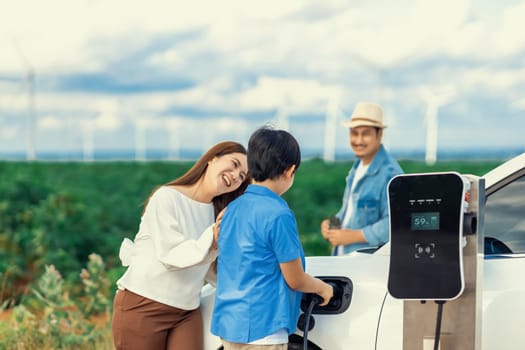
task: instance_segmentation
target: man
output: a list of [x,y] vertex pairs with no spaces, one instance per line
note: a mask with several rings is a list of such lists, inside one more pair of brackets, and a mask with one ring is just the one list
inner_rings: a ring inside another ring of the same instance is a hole
[[334,246],[333,255],[343,255],[359,249],[379,247],[388,241],[389,233],[387,190],[387,184],[391,178],[403,172],[398,163],[388,153],[382,144],[383,129],[387,127],[383,123],[383,112],[380,106],[372,103],[361,102],[356,105],[350,120],[343,121],[342,125],[349,128],[349,137],[350,145],[357,158],[346,178],[346,185],[341,208],[332,220],[328,219],[323,220],[321,224],[322,235]]

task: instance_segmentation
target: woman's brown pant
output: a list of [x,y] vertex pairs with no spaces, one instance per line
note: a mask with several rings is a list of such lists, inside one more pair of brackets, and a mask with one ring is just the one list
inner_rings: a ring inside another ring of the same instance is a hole
[[112,321],[112,328],[114,344],[117,350],[163,350],[203,350],[202,316],[199,309],[193,310],[183,310],[160,303],[126,290],[119,290],[114,299],[114,305]]

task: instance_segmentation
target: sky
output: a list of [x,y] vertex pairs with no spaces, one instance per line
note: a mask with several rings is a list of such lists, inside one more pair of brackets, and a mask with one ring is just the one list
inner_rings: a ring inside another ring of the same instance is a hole
[[109,150],[132,150],[139,158],[152,149],[168,149],[171,157],[179,157],[181,149],[205,150],[217,142],[228,139],[246,143],[252,131],[267,123],[289,130],[298,140],[302,148],[331,159],[334,152],[349,152],[348,130],[340,125],[359,101],[375,102],[383,106],[385,123],[384,143],[390,150],[422,150],[426,149],[428,116],[434,112],[438,120],[437,150],[491,150],[503,148],[525,151],[525,26],[525,0],[482,1],[454,0],[431,1],[425,0],[286,0],[247,1],[243,0],[148,0],[125,1],[121,0],[2,0],[0,19],[0,156],[14,152],[25,153],[30,160],[45,152],[81,152],[89,160],[94,153]]

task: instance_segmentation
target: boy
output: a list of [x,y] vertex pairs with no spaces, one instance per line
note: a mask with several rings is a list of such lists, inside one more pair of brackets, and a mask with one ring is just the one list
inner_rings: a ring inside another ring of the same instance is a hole
[[333,288],[321,280],[304,273],[304,254],[298,235],[294,214],[281,197],[292,185],[301,160],[299,145],[293,136],[285,131],[264,127],[255,131],[250,138],[248,148],[248,168],[253,181],[242,195],[228,206],[220,225],[217,288],[211,327],[211,332],[221,338],[225,350],[248,349],[287,349],[288,336],[295,331],[300,308],[301,292],[315,293],[320,295],[324,301],[319,305],[327,305],[333,294]]

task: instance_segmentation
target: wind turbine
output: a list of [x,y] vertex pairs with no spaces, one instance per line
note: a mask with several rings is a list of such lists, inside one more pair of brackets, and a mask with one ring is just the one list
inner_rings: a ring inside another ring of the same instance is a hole
[[276,122],[279,128],[283,130],[289,130],[289,117],[290,115],[288,107],[284,105],[280,106],[277,111],[275,116]]
[[437,157],[438,124],[438,108],[449,103],[450,103],[455,95],[455,89],[450,89],[440,94],[433,94],[427,87],[421,87],[420,92],[427,105],[425,117],[426,125],[426,136],[425,159],[426,165],[432,165],[436,163]]
[[94,134],[95,124],[93,120],[85,120],[81,122],[83,139],[82,141],[83,149],[83,161],[94,161],[94,144],[93,140]]
[[137,161],[145,161],[147,158],[146,151],[147,151],[145,130],[155,128],[155,119],[151,117],[143,118],[142,119],[138,115],[134,121],[135,123],[135,157]]
[[36,160],[35,145],[36,126],[35,99],[35,72],[32,66],[23,54],[17,42],[13,38],[13,44],[21,61],[23,65],[26,70],[26,83],[28,87],[28,104],[27,127],[27,135],[26,158],[28,160]]
[[340,99],[341,94],[340,90],[333,93],[328,99],[326,114],[325,119],[325,125],[324,148],[323,159],[326,161],[335,161],[336,130],[337,126],[338,106]]
[[180,159],[180,147],[179,136],[180,132],[179,131],[182,124],[179,120],[179,118],[165,118],[165,125],[168,132],[169,142],[169,147],[168,158],[172,160],[176,160]]
[[[376,60],[373,60],[360,54],[356,51],[351,51],[351,57],[367,70],[371,72],[375,77],[376,85],[375,92],[373,93],[371,98],[366,98],[371,102],[375,102],[381,106],[385,114],[389,115],[389,102],[393,97],[391,70],[393,68],[397,65],[400,60],[400,58],[390,63],[384,63],[382,64]],[[388,149],[388,138],[384,136],[383,141],[384,146]]]

